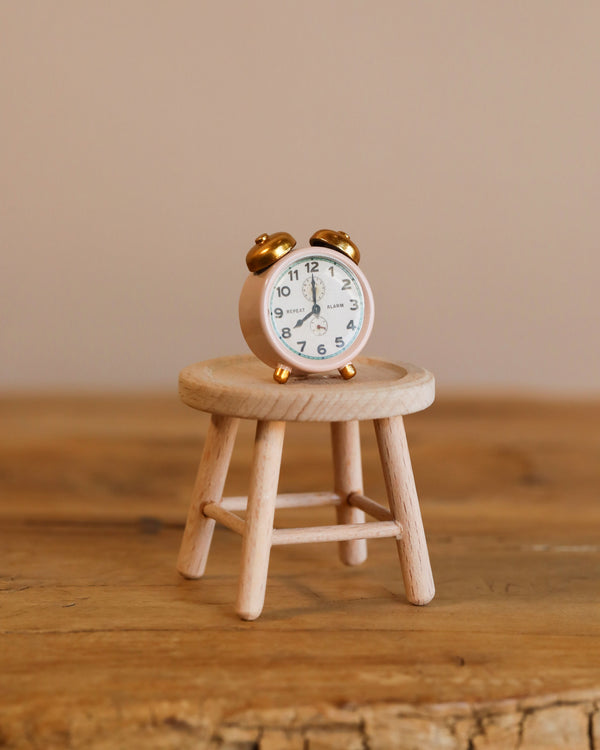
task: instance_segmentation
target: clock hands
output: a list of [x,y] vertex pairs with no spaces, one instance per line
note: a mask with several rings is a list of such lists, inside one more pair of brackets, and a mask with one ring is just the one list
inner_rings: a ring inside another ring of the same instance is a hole
[[313,305],[311,311],[306,315],[302,318],[298,320],[294,326],[294,328],[301,327],[305,321],[309,319],[312,315],[319,316],[321,309],[319,305],[317,304],[316,299],[317,292],[314,274],[312,274],[311,283],[312,289]]
[[313,315],[319,316],[321,310],[320,306],[315,303],[312,307],[311,311],[302,318],[298,320],[294,326],[294,328],[301,327],[305,321],[309,319]]

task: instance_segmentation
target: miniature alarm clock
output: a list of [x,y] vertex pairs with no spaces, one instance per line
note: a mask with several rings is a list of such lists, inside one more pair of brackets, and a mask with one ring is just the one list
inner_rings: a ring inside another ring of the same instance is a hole
[[246,257],[247,266],[251,273],[243,286],[239,303],[239,315],[242,332],[249,347],[258,358],[274,369],[274,380],[284,384],[291,375],[304,375],[337,370],[346,381],[357,373],[352,361],[364,347],[372,330],[374,315],[373,295],[366,277],[358,267],[360,256],[359,250],[346,233],[321,229],[311,236],[309,248],[295,249],[295,238],[284,232],[260,235]]

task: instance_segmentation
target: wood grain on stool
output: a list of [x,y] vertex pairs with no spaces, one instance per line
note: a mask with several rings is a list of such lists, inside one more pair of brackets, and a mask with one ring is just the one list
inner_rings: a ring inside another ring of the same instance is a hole
[[392,418],[375,420],[375,429],[390,509],[395,520],[399,521],[403,528],[403,536],[397,542],[406,595],[410,602],[417,605],[427,604],[434,597],[435,589],[419,504],[402,416]]
[[177,562],[177,570],[186,578],[200,578],[204,573],[216,520],[206,517],[202,512],[202,506],[207,503],[220,503],[239,422],[236,418],[213,414],[204,447],[194,487],[183,538]]
[[254,357],[250,355],[224,357],[194,364],[182,369],[179,378],[179,390],[182,401],[193,408],[210,413],[216,413],[255,420],[307,421],[330,422],[356,420],[367,420],[417,412],[427,408],[434,401],[435,389],[434,376],[423,368],[405,362],[397,363],[373,357],[359,357],[356,362],[357,375],[349,381],[343,381],[339,375],[323,376],[292,377],[283,387],[273,381],[272,370]]
[[285,428],[285,422],[269,422],[259,421],[257,425],[245,528],[242,546],[242,555],[237,607],[238,614],[245,620],[253,620],[259,616],[263,607],[267,577],[280,466]]
[[[354,493],[362,494],[363,490],[362,465],[360,443],[359,424],[357,420],[347,422],[331,422],[331,435],[334,471],[334,489],[343,501],[336,508],[337,520],[338,524],[357,524],[365,522],[365,513],[361,510],[348,504],[348,497]],[[339,542],[339,555],[342,562],[348,565],[355,565],[363,563],[367,558],[367,539],[358,539]]]

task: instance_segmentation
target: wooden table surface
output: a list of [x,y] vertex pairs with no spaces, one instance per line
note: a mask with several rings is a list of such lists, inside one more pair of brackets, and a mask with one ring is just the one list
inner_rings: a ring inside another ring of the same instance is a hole
[[[424,609],[406,604],[394,541],[370,541],[368,562],[356,569],[339,564],[334,543],[273,548],[264,615],[256,622],[241,622],[234,612],[240,544],[238,536],[222,528],[216,531],[205,580],[185,581],[175,573],[175,561],[208,418],[182,405],[173,397],[3,398],[0,407],[0,748],[222,748],[226,750],[433,748],[452,750],[560,748],[600,749],[600,404],[482,398],[442,398],[427,411],[405,419],[437,588],[436,599]],[[279,491],[331,490],[329,435],[326,425],[289,425]],[[225,494],[245,494],[254,425],[243,422]],[[371,424],[363,424],[365,493],[381,502],[385,496]],[[333,509],[278,511],[278,526],[332,522]]]

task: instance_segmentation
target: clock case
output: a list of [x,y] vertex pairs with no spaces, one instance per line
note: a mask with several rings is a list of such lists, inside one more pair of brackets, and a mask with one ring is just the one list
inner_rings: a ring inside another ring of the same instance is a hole
[[[250,349],[262,361],[274,368],[284,367],[290,370],[292,375],[304,375],[312,373],[324,373],[340,369],[351,363],[365,345],[372,331],[374,316],[374,304],[372,291],[366,277],[356,264],[340,251],[318,246],[312,246],[293,250],[265,270],[254,273],[247,277],[241,292],[239,303],[239,318],[243,335]],[[362,328],[349,348],[337,355],[323,360],[308,360],[292,352],[281,344],[273,331],[269,317],[268,303],[274,283],[286,266],[306,258],[315,256],[327,258],[347,266],[355,275],[362,289],[364,302],[364,315]]]

